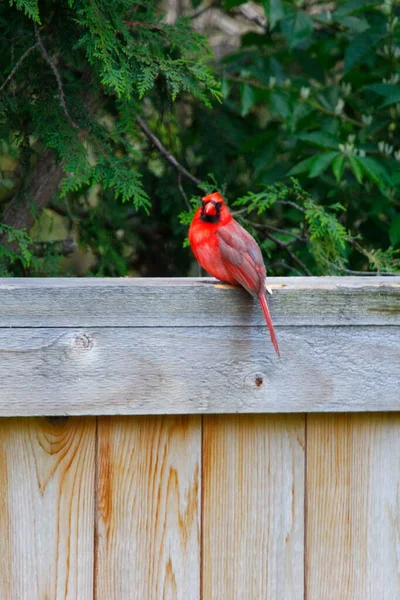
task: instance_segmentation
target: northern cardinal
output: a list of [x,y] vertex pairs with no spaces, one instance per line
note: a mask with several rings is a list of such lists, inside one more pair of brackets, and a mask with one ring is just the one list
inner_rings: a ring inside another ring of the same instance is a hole
[[241,285],[251,294],[258,297],[270,334],[272,342],[278,356],[281,356],[265,295],[266,270],[260,249],[254,238],[234,219],[219,192],[215,192],[202,198],[202,204],[196,212],[189,230],[189,242],[196,259],[209,274],[222,281],[234,286]]

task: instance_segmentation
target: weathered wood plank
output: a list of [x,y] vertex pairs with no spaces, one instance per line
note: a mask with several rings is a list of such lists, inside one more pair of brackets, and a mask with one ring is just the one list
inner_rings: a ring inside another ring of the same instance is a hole
[[201,417],[142,417],[138,418],[99,418],[98,440],[97,563],[96,599],[101,600],[135,600],[154,599],[177,600],[200,600],[200,519]]
[[0,537],[2,544],[0,555],[0,598],[7,600],[77,600],[93,600],[94,539],[95,419],[82,418],[69,420],[21,419],[0,419]]
[[204,417],[203,426],[203,577],[202,586],[204,599],[223,600],[253,600],[257,599],[280,600],[303,600],[304,581],[304,416],[247,416]]
[[0,416],[84,414],[156,414],[213,413],[370,411],[400,409],[400,327],[279,328],[278,335],[282,359],[277,359],[265,327],[253,328],[107,328],[79,330],[67,329],[26,329],[0,330]]
[[[244,290],[223,285],[211,279],[154,279],[33,279],[0,279],[0,327],[48,327],[129,326],[152,327],[188,326],[193,327],[246,326],[263,324],[263,318],[257,302]],[[355,277],[294,278],[271,278],[268,285],[275,290],[269,301],[274,322],[278,325],[387,325],[400,324],[400,277]]]
[[373,415],[313,415],[308,417],[307,440],[307,503],[306,568],[307,600],[393,600],[400,597],[400,415],[377,414]]

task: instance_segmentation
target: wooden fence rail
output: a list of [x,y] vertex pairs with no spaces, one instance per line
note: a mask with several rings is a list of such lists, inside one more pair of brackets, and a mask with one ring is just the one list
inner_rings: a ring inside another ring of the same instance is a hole
[[274,293],[270,300],[272,315],[277,328],[282,359],[277,358],[270,343],[259,307],[245,291],[218,284],[215,280],[165,279],[7,279],[0,282],[0,416],[117,414],[260,413],[396,410],[400,407],[400,345],[400,277],[379,278],[286,278],[270,280]]
[[259,309],[248,294],[210,280],[0,279],[0,428],[0,599],[10,600],[400,600],[400,411],[400,341],[400,278],[378,278],[286,278],[270,280],[274,292],[269,301],[283,358],[276,358]]

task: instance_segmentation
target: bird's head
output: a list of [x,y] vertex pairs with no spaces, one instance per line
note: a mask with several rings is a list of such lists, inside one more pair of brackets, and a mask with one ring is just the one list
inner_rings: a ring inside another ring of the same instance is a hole
[[214,192],[203,197],[201,207],[200,219],[202,222],[216,224],[218,223],[225,224],[232,218],[226,205],[223,198],[219,192]]

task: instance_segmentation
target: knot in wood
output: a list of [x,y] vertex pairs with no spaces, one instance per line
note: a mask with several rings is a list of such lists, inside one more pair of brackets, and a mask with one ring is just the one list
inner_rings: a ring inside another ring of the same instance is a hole
[[244,378],[244,382],[246,386],[253,389],[256,388],[261,388],[265,383],[268,379],[266,375],[260,371],[256,372],[252,371],[254,372],[249,372]]
[[74,348],[81,349],[91,349],[93,345],[93,341],[92,340],[88,335],[84,334],[79,334],[75,335],[72,341],[72,345]]
[[263,385],[263,376],[259,374],[256,374],[255,379],[255,383],[256,387],[259,387]]

